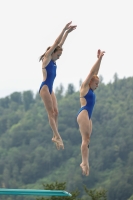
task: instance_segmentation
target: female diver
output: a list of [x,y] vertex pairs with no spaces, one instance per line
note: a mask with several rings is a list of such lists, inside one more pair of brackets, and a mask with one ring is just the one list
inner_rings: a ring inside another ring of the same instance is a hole
[[77,26],[73,25],[70,24],[73,22],[69,22],[63,29],[60,34],[55,41],[53,45],[47,48],[46,52],[42,55],[40,57],[39,61],[42,61],[42,67],[43,81],[40,87],[39,92],[42,99],[48,115],[49,123],[53,132],[53,135],[52,140],[56,145],[57,149],[61,149],[60,148],[64,149],[64,145],[61,137],[58,131],[58,109],[56,97],[53,91],[53,86],[54,80],[56,76],[56,68],[57,68],[56,64],[56,60],[60,58],[61,55],[63,50],[62,47],[69,33],[76,29]]
[[82,141],[81,148],[82,162],[80,165],[80,166],[82,169],[83,175],[89,176],[89,146],[92,129],[92,122],[91,118],[93,109],[95,104],[95,97],[94,90],[98,87],[99,81],[99,79],[97,75],[99,70],[102,58],[105,52],[100,50],[98,50],[97,54],[97,58],[98,58],[96,62],[90,71],[90,72],[85,80],[82,84],[80,90],[80,101],[81,107],[78,113],[77,118],[77,122],[79,126],[80,134],[81,132]]

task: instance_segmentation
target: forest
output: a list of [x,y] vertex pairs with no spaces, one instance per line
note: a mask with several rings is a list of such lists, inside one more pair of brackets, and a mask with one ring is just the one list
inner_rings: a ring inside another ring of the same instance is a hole
[[[92,116],[93,128],[90,145],[90,154],[89,158],[90,168],[90,175],[87,177],[82,175],[80,166],[81,160],[81,154],[80,149],[81,141],[81,137],[76,120],[77,113],[80,107],[79,98],[79,91],[75,91],[75,87],[71,82],[65,91],[62,83],[54,90],[58,101],[59,117],[59,131],[64,142],[65,150],[57,150],[51,140],[52,136],[52,131],[49,125],[47,114],[41,99],[39,93],[35,94],[31,91],[15,92],[5,97],[0,99],[0,187],[5,188],[46,189],[47,184],[62,183],[66,183],[65,190],[71,193],[75,191],[79,191],[78,196],[69,199],[95,200],[99,199],[118,200],[133,200],[133,77],[119,79],[116,73],[112,82],[105,84],[102,79],[98,89],[95,91],[96,97],[96,104]],[[1,196],[0,200],[22,200],[45,199],[45,198],[21,196]],[[88,196],[87,191],[106,191],[107,197],[92,198]],[[62,198],[56,198],[56,200],[61,199]]]

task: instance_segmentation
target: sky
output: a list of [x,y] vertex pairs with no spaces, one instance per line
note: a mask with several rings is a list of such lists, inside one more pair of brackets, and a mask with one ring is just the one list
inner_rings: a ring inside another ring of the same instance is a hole
[[114,80],[113,79],[114,74],[117,73],[119,78],[128,77],[133,76],[133,58],[132,54],[133,40],[133,33],[132,22],[133,18],[132,5],[132,0],[81,0],[31,0],[0,0],[0,99],[7,96],[14,92],[21,92],[31,90],[35,93],[37,93],[42,80],[41,62],[38,61],[39,56],[43,54],[48,46],[52,45],[66,24],[71,21],[73,25],[77,25],[77,29],[70,33],[67,38],[63,47],[63,54],[57,62],[57,75],[54,84],[54,90],[61,84],[67,89],[68,84],[72,83],[75,87],[76,90],[79,90],[79,81],[85,79],[96,60],[96,54],[98,49],[104,50],[106,52],[102,60],[99,75],[102,75],[104,83],[107,83]]

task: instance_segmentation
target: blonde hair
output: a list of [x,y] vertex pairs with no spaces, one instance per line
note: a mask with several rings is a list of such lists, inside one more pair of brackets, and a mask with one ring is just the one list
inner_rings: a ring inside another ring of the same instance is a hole
[[93,81],[96,79],[100,80],[98,79],[100,78],[96,75],[93,75],[92,79],[90,80]]

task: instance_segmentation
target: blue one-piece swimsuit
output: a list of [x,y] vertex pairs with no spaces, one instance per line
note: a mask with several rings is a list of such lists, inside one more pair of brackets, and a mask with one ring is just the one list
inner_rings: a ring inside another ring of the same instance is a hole
[[95,103],[95,95],[92,89],[89,89],[88,93],[83,97],[79,97],[81,98],[85,98],[87,103],[86,104],[85,106],[81,107],[77,115],[77,117],[79,113],[83,110],[87,110],[89,119],[91,118],[92,113]]
[[41,87],[40,85],[39,94],[41,89],[44,85],[47,85],[49,90],[50,94],[52,93],[54,80],[56,76],[56,68],[57,68],[56,64],[52,59],[46,67],[45,67],[47,74],[46,80],[42,82]]

